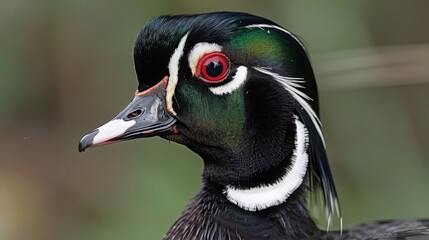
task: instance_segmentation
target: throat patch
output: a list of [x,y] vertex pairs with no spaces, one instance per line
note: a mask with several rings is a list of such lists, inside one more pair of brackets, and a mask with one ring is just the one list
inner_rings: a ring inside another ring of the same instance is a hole
[[293,156],[291,160],[291,164],[286,171],[285,175],[273,184],[255,187],[248,189],[239,189],[232,186],[227,186],[223,192],[228,200],[241,208],[248,211],[256,211],[261,210],[278,205],[285,202],[288,198],[302,183],[306,174],[308,165],[309,157],[307,153],[308,143],[308,133],[303,123],[299,121],[297,116],[295,116],[296,131],[295,142],[295,148],[293,152]]

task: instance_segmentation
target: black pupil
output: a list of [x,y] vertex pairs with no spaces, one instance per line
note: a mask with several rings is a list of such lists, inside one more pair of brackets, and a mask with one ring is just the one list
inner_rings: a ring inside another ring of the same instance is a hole
[[221,74],[223,70],[223,66],[221,62],[217,61],[211,61],[208,65],[207,63],[206,70],[207,74],[212,77],[216,77],[220,75]]

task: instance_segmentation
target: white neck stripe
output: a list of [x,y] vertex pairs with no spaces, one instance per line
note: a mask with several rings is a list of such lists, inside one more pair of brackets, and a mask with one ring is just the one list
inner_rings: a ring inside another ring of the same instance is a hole
[[231,81],[227,83],[220,86],[214,87],[210,87],[209,90],[216,95],[220,95],[229,94],[241,87],[246,80],[247,78],[247,67],[243,66],[239,66],[237,69],[236,73]]
[[253,211],[261,210],[284,203],[287,199],[302,183],[306,174],[308,165],[309,158],[307,153],[308,143],[308,133],[303,123],[299,121],[297,116],[295,116],[296,131],[295,144],[295,148],[293,152],[293,156],[291,160],[291,164],[286,171],[285,175],[275,183],[267,186],[261,186],[249,189],[238,189],[232,186],[227,186],[224,193],[229,201],[246,210]]
[[184,49],[187,37],[189,32],[188,31],[181,39],[178,46],[175,50],[171,57],[168,65],[169,73],[169,79],[168,84],[166,90],[166,105],[167,109],[171,114],[176,115],[172,105],[173,101],[172,100],[178,80],[179,64],[179,62],[184,52]]

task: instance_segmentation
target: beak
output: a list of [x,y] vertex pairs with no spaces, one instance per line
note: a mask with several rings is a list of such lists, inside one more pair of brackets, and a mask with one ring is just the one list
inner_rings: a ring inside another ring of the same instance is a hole
[[147,137],[164,134],[172,131],[176,121],[167,111],[166,106],[166,88],[168,81],[168,76],[165,76],[161,81],[154,86],[142,92],[137,92],[134,98],[130,104],[114,118],[109,122],[104,125],[85,135],[80,141],[78,148],[80,153],[87,148],[90,147],[138,138]]

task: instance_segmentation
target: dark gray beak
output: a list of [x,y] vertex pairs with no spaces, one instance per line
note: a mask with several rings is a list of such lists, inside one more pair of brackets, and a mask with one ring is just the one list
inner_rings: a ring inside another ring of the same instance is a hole
[[113,119],[104,125],[85,135],[80,141],[78,148],[80,152],[84,151],[87,147],[95,146],[133,139],[171,133],[176,121],[168,112],[166,108],[166,88],[168,81],[168,77],[167,76],[154,86],[142,92],[137,93],[131,103]]

